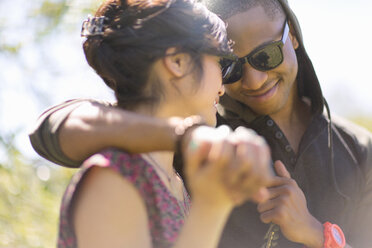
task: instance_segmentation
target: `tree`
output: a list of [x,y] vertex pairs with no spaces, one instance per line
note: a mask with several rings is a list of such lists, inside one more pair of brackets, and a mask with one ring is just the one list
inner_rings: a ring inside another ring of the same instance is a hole
[[0,138],[0,148],[6,151],[8,159],[0,164],[0,231],[0,247],[54,247],[56,243],[56,239],[58,224],[58,215],[60,202],[65,188],[74,171],[70,169],[60,168],[48,165],[45,161],[37,160],[31,161],[23,156],[13,144],[14,137]]

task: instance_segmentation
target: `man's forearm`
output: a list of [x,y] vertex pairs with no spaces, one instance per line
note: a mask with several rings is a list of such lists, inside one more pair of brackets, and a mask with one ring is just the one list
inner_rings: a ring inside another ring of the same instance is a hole
[[176,136],[174,131],[176,126],[180,119],[176,118],[166,120],[158,119],[111,107],[106,106],[96,103],[89,102],[78,107],[68,116],[58,132],[60,145],[63,153],[71,159],[77,161],[81,161],[98,151],[108,147],[116,147],[134,153],[140,153],[158,150],[174,150]]

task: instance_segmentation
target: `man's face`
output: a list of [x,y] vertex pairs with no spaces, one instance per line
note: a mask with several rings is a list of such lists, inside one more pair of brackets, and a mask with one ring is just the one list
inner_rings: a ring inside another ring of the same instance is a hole
[[[290,34],[287,39],[283,48],[284,61],[277,68],[264,72],[255,69],[248,63],[243,64],[243,74],[240,80],[232,84],[225,85],[226,92],[228,95],[250,107],[256,113],[262,115],[273,115],[290,108],[297,94],[297,88],[296,79],[298,68],[297,59],[294,48],[298,48],[298,43],[295,37]],[[237,56],[242,57],[248,54],[260,45],[281,39],[285,20],[284,16],[279,16],[271,20],[260,5],[245,12],[233,16],[227,19],[228,27],[227,29],[229,37],[235,42],[234,48],[234,52]]]

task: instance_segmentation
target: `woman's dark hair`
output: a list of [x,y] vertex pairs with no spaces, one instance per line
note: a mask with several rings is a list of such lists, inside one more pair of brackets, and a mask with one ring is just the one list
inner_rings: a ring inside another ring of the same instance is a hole
[[[214,14],[209,11],[202,5],[192,0],[122,0],[106,0],[96,12],[95,17],[105,17],[103,25],[103,34],[88,37],[83,46],[86,58],[89,64],[110,88],[114,90],[119,106],[127,109],[131,109],[142,103],[156,103],[162,92],[160,83],[151,84],[151,95],[146,94],[144,90],[148,82],[151,65],[158,59],[164,57],[167,49],[174,46],[179,53],[189,53],[192,58],[199,77],[202,75],[201,54],[210,54],[219,56],[231,53],[230,45],[228,41],[224,23]],[[142,24],[139,20],[143,20]]]

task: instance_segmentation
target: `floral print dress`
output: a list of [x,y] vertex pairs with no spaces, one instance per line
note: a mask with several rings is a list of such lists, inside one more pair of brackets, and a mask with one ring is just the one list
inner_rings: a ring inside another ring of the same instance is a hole
[[75,194],[88,170],[94,166],[108,167],[119,173],[124,178],[132,183],[136,188],[144,200],[148,217],[149,228],[151,236],[153,248],[167,248],[172,246],[176,240],[181,229],[184,223],[184,219],[189,210],[190,202],[190,198],[185,190],[185,201],[180,201],[172,195],[161,180],[154,168],[145,160],[139,155],[132,155],[116,149],[109,149],[99,153],[95,154],[84,162],[80,171],[75,174],[65,192],[61,205],[58,244],[59,248],[68,248],[77,247],[77,242],[73,227],[72,212],[72,208]]

